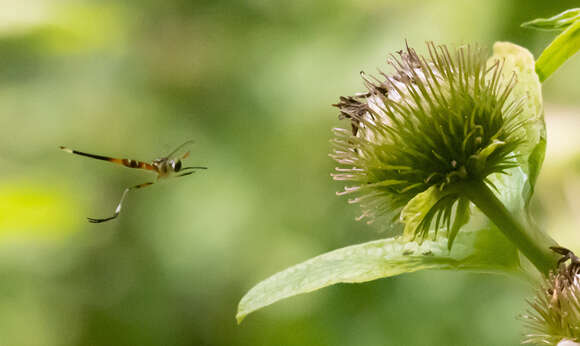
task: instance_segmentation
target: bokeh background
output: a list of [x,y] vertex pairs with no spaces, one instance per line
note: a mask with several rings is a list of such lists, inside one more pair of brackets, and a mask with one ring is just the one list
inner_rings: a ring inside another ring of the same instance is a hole
[[[523,330],[517,316],[525,310],[524,298],[532,294],[529,286],[510,277],[450,272],[423,272],[357,285],[340,285],[281,302],[249,316],[240,327],[234,318],[238,301],[250,287],[275,272],[332,249],[386,236],[353,219],[359,211],[334,194],[342,187],[328,176],[335,166],[329,157],[331,128],[340,124],[331,103],[363,88],[358,72],[386,68],[385,57],[408,42],[422,52],[425,40],[455,44],[478,42],[490,47],[498,39],[522,44],[537,56],[554,35],[520,28],[520,23],[538,17],[547,17],[577,5],[576,1],[506,0],[378,1],[268,1],[110,1],[0,0],[0,333],[1,345],[516,345]],[[544,84],[549,147],[534,203],[535,218],[563,244],[580,251],[580,85],[580,57],[573,58]],[[187,139],[195,139],[189,163],[209,166],[209,170],[131,193],[118,220],[101,224],[88,224],[86,217],[105,217],[112,213],[124,187],[150,180],[149,174],[60,152],[56,146],[64,145],[88,152],[147,160],[162,156]]]

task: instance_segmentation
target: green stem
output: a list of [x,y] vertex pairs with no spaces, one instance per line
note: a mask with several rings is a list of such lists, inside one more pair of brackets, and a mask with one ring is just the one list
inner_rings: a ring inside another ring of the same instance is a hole
[[500,230],[535,266],[539,271],[546,275],[553,269],[557,267],[558,256],[548,248],[551,246],[556,246],[557,244],[553,239],[546,234],[530,227],[526,227],[503,204],[483,181],[473,181],[466,182],[463,191],[467,196]]
[[580,19],[568,27],[565,31],[558,35],[542,53],[535,63],[535,68],[541,82],[545,81],[548,77],[560,67],[563,63],[577,52],[580,48]]

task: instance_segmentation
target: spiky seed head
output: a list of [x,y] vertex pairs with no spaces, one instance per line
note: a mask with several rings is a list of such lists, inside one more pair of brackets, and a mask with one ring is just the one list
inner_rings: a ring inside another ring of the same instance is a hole
[[351,194],[357,195],[348,202],[361,204],[362,214],[358,219],[366,219],[369,224],[386,217],[389,225],[400,216],[401,209],[418,194],[434,186],[440,191],[440,198],[416,231],[416,235],[426,235],[433,220],[449,229],[453,206],[462,198],[460,194],[452,193],[450,187],[460,181],[472,179],[485,181],[491,173],[502,173],[518,164],[514,158],[525,135],[517,115],[522,111],[522,102],[509,96],[517,81],[514,73],[509,80],[502,75],[503,61],[498,61],[488,66],[486,50],[478,46],[464,46],[453,50],[427,42],[427,55],[422,57],[409,47],[388,58],[387,62],[395,68],[392,74],[381,72],[377,77],[361,73],[367,92],[341,98],[334,106],[340,109],[340,118],[349,121],[348,128],[334,128],[333,151],[330,156],[340,164],[333,176],[335,180],[353,182],[338,195]]
[[[580,340],[580,260],[571,251],[556,246],[553,250],[563,255],[559,268],[555,272],[551,272],[548,278],[543,281],[537,291],[536,297],[528,303],[532,309],[527,314],[522,316],[524,322],[529,330],[523,343],[529,343],[547,345],[562,345],[564,340],[577,344]],[[572,262],[567,265],[563,263],[568,259]]]

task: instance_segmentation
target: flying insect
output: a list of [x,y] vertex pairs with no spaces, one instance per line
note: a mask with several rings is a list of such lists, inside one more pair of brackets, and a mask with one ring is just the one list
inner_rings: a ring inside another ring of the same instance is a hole
[[198,170],[204,170],[208,167],[196,166],[183,167],[183,160],[189,156],[190,152],[188,151],[184,154],[180,156],[174,156],[178,151],[187,145],[192,144],[194,140],[189,140],[179,146],[168,155],[154,160],[150,163],[142,161],[124,158],[116,158],[105,156],[87,153],[75,150],[62,146],[58,147],[62,150],[69,153],[118,164],[130,168],[147,170],[156,173],[156,180],[153,182],[147,182],[126,188],[123,192],[121,198],[113,215],[107,218],[87,218],[90,223],[102,223],[117,218],[121,211],[122,205],[129,191],[150,186],[163,179],[174,177],[183,177],[194,173]]

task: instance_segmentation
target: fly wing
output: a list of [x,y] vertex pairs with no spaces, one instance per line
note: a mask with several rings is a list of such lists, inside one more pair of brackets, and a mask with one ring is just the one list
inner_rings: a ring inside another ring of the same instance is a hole
[[[175,154],[188,145],[190,145],[194,143],[194,140],[189,140],[180,145],[169,154],[165,157],[169,158],[173,157]],[[182,156],[182,159],[186,158],[189,154],[189,151]]]

